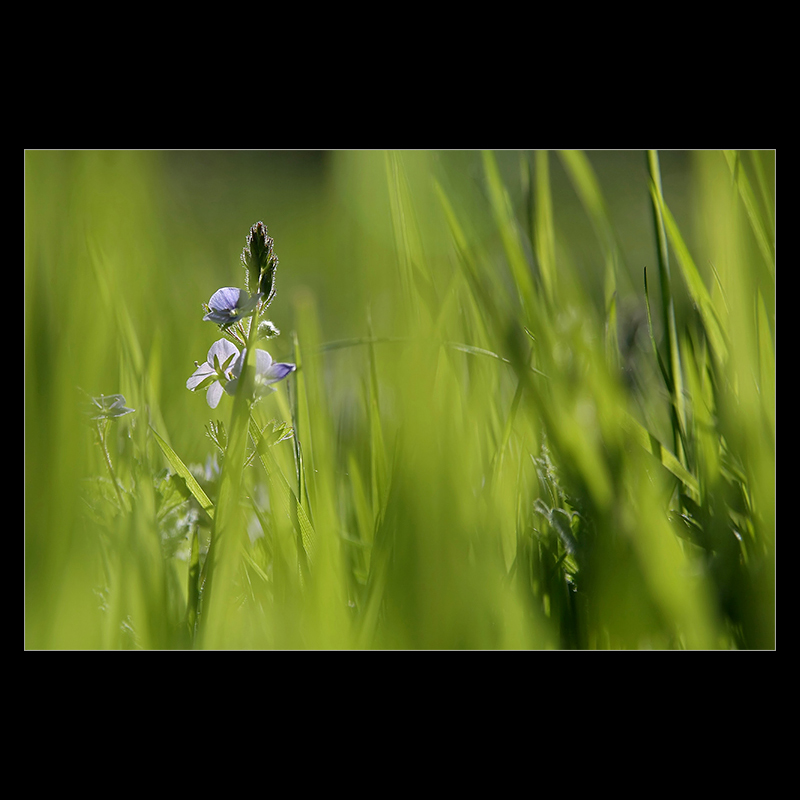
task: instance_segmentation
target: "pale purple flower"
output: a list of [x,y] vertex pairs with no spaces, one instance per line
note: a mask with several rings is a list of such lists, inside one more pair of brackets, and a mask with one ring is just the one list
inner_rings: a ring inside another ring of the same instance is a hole
[[93,419],[115,418],[129,413],[133,413],[134,409],[127,408],[125,405],[126,401],[122,394],[114,394],[109,396],[91,397],[92,405],[90,413]]
[[208,303],[208,311],[203,318],[204,321],[211,321],[221,325],[228,326],[252,314],[262,295],[257,293],[251,297],[245,291],[235,287],[223,287],[214,293]]
[[[272,384],[279,382],[296,369],[296,364],[281,362],[275,362],[267,351],[260,349],[256,349],[255,354],[256,361],[254,382],[255,388],[255,397],[258,398],[275,390]],[[243,350],[237,359],[233,367],[230,379],[223,389],[229,394],[233,395],[244,365],[247,350]]]
[[187,389],[194,391],[198,389],[206,388],[206,397],[208,404],[211,408],[216,408],[221,398],[223,390],[231,379],[235,363],[240,356],[238,348],[226,339],[220,339],[213,344],[207,353],[207,361],[202,364],[196,364],[197,368],[186,382]]

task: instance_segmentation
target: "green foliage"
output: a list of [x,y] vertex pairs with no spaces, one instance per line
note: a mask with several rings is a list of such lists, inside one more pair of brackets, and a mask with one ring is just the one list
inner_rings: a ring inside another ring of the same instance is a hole
[[[775,647],[775,201],[773,152],[512,153],[500,152],[169,153],[29,151],[26,155],[25,385],[26,647],[33,649],[600,649],[770,649]],[[264,295],[255,318],[228,332],[248,353],[239,388],[253,384],[253,344],[298,368],[255,404],[246,391],[223,397],[211,420],[204,396],[185,389],[194,361],[222,333],[202,316],[202,304],[218,287],[239,284],[243,265],[247,291]],[[267,219],[284,259],[279,293],[275,244],[262,221],[251,226],[237,266],[238,241],[253,219]],[[84,414],[86,394],[99,399],[100,419]],[[269,306],[275,324],[257,316]]]

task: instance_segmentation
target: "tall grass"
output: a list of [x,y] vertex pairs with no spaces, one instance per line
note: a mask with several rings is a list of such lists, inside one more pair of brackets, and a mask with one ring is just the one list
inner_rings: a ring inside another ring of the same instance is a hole
[[[673,154],[645,153],[623,192],[637,211],[621,219],[593,153],[540,151],[527,153],[336,152],[318,174],[260,170],[259,154],[221,155],[206,179],[182,169],[209,167],[200,154],[29,151],[26,158],[25,370],[25,603],[27,648],[384,649],[769,649],[775,647],[775,245],[774,152],[683,153],[690,168],[682,185],[662,170]],[[280,258],[272,316],[282,335],[259,345],[298,368],[269,396],[252,405],[242,390],[212,410],[185,382],[219,333],[200,308],[220,286],[244,286],[239,254],[252,223],[266,222]],[[134,413],[98,423],[81,412],[85,397],[122,393]],[[216,196],[225,177],[237,199],[224,207]],[[180,193],[191,180],[200,184],[200,201]]]

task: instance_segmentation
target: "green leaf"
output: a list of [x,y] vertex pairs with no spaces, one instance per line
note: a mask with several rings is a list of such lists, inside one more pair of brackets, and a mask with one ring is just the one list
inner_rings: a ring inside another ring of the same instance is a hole
[[177,474],[185,480],[187,488],[210,518],[214,519],[214,507],[212,503],[198,483],[190,471],[174,451],[158,433],[152,426],[149,426],[152,433],[162,451],[170,464]]
[[271,420],[261,431],[260,440],[265,446],[272,447],[280,442],[293,436],[293,430],[289,424],[284,421]]

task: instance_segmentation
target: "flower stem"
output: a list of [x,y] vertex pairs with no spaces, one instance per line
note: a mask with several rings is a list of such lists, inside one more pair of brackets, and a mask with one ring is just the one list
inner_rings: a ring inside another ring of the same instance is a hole
[[98,419],[97,426],[98,436],[105,461],[113,485],[120,505],[120,509],[124,512],[125,506],[120,487],[115,473],[109,452],[107,447],[105,434],[108,426],[108,418],[101,421]]
[[215,586],[230,586],[234,579],[238,561],[239,543],[245,532],[239,513],[239,505],[250,417],[251,399],[253,395],[255,366],[254,354],[260,310],[256,308],[248,329],[244,362],[235,394],[228,439],[212,533],[205,565],[205,577],[202,581],[202,610],[198,623],[201,646],[215,646],[208,639],[225,624],[225,610],[222,601],[212,601],[212,581]]
[[197,525],[194,524],[190,537],[191,542],[190,561],[188,580],[187,603],[186,623],[190,642],[194,644],[197,631],[198,609],[200,590],[199,546]]

